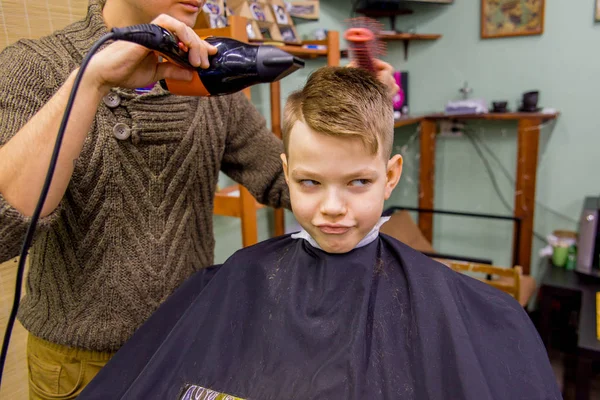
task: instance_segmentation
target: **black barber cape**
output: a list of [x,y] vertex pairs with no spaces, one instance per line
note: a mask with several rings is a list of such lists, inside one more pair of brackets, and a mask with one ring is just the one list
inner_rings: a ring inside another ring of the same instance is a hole
[[544,347],[527,314],[511,296],[475,279],[455,272],[388,236],[381,234],[374,242],[345,254],[328,254],[312,246],[305,240],[283,236],[240,250],[222,265],[198,272],[182,285],[131,338],[80,395],[79,400],[105,399],[252,399],[256,400],[461,399],[478,400],[561,399],[560,393]]

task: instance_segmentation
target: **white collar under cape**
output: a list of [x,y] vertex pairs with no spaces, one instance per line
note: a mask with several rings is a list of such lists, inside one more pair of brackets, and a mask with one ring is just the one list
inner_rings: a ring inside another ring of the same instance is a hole
[[[355,247],[355,249],[365,246],[369,244],[375,240],[378,236],[379,232],[381,226],[391,218],[389,217],[381,217],[374,227],[372,229]],[[306,230],[302,229],[300,232],[292,234],[291,237],[294,239],[305,239],[310,245],[314,247],[323,250],[315,240]]]

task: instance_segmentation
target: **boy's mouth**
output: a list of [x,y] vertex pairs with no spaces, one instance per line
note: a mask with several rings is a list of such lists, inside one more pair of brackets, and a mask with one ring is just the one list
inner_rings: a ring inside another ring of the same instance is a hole
[[332,235],[341,235],[347,233],[351,228],[351,227],[343,225],[335,224],[321,224],[323,225],[318,225],[317,227],[322,233]]

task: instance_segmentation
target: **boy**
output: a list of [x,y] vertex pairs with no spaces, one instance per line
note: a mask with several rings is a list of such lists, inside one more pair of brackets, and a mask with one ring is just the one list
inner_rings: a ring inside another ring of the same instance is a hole
[[327,67],[314,72],[303,89],[291,95],[285,108],[283,165],[295,216],[303,228],[302,232],[273,239],[239,251],[222,265],[197,274],[178,289],[133,337],[82,394],[81,399],[287,399],[561,399],[545,350],[525,312],[514,299],[490,286],[452,271],[378,231],[384,200],[388,198],[401,176],[402,158],[397,154],[390,159],[393,135],[392,106],[383,86],[369,73],[358,69]]

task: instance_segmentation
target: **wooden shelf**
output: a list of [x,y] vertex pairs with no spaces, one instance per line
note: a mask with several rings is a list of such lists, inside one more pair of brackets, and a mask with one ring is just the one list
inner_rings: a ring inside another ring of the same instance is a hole
[[440,34],[423,34],[401,33],[395,34],[382,34],[378,36],[382,40],[437,40],[443,36]]
[[557,119],[560,113],[522,112],[508,112],[506,113],[490,113],[468,114],[456,114],[434,113],[419,115],[407,115],[395,120],[394,128],[397,128],[417,123],[419,123],[424,120],[429,120],[433,121],[440,120],[473,120],[512,121],[527,119],[535,119],[545,121]]
[[298,45],[286,45],[282,46],[277,46],[287,52],[295,56],[305,58],[312,58],[310,59],[327,56],[328,52],[327,48],[320,49],[316,49],[308,48]]
[[[339,32],[335,31],[329,31],[326,40],[314,40],[304,41],[300,44],[296,45],[287,44],[283,44],[279,42],[262,42],[265,44],[276,46],[292,55],[303,58],[312,59],[323,57],[327,57],[327,65],[339,65],[341,54],[339,47]],[[319,46],[319,48],[308,48],[304,46]]]
[[[275,46],[297,57],[313,59],[313,58],[324,57],[329,54],[328,47],[328,40],[311,40],[303,41],[299,44],[277,42],[266,40],[249,40],[253,43],[262,43],[262,44]],[[319,48],[308,48],[304,46],[319,46]]]
[[[251,42],[257,42],[269,45],[275,46],[292,55],[302,58],[309,59],[313,59],[322,57],[326,57],[328,65],[338,65],[342,54],[339,49],[339,32],[335,31],[329,31],[326,40],[311,40],[303,41],[299,44],[287,44],[279,42],[264,40],[266,41],[259,41],[251,40]],[[308,48],[304,46],[319,46],[319,48]],[[331,51],[330,49],[335,49]]]
[[400,118],[395,120],[394,127],[395,128],[397,128],[417,123],[421,122],[423,120],[423,116],[417,116],[405,115],[407,116],[403,116]]
[[[281,42],[261,41],[252,40],[251,42],[276,46],[281,49],[295,56],[308,59],[313,59],[327,56],[331,53],[328,50],[328,44],[327,40],[322,40],[304,41],[300,44],[285,44]],[[436,40],[442,37],[442,35],[436,34],[420,34],[400,33],[398,34],[388,34],[379,36],[380,40],[390,41],[395,40],[404,41],[405,59],[407,58],[408,52],[408,42],[415,40]],[[347,51],[343,50],[340,55],[341,58],[347,57]],[[319,48],[308,48],[304,46],[324,46]]]
[[559,116],[559,112],[552,113],[530,112],[517,112],[495,113],[488,112],[490,113],[470,114],[455,114],[435,113],[426,115],[427,119],[439,120],[442,119],[471,119],[494,120],[510,120],[533,119],[539,119],[545,121],[555,119]]
[[439,34],[424,34],[402,33],[397,33],[395,34],[382,34],[378,36],[380,40],[387,41],[391,41],[396,40],[403,41],[404,47],[404,60],[406,61],[408,57],[408,53],[409,45],[411,41],[420,40],[437,40],[443,36]]

